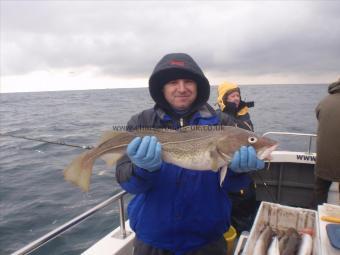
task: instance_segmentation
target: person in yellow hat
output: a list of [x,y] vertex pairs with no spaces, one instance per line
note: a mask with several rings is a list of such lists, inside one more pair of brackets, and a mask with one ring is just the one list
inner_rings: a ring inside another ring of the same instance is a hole
[[230,117],[232,117],[235,121],[237,126],[248,130],[253,131],[253,125],[250,119],[249,108],[254,106],[254,102],[246,102],[241,100],[241,94],[240,89],[237,84],[229,82],[224,82],[218,86],[218,98],[217,102],[220,110],[225,113]]
[[[221,125],[228,125],[228,122],[233,121],[235,126],[248,130],[253,131],[253,125],[250,119],[249,108],[254,106],[254,102],[246,102],[241,99],[241,94],[240,89],[237,84],[229,82],[224,82],[218,86],[218,96],[217,103],[219,107],[216,111],[221,121]],[[236,190],[228,194],[232,202],[231,222],[239,234],[243,231],[249,231],[255,218],[258,205],[256,200],[255,185],[249,174],[242,174],[241,178],[249,184],[247,189]]]

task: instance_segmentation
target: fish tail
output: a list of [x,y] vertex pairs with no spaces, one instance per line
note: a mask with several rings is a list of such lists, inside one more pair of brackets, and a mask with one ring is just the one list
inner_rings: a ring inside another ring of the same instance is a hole
[[74,159],[69,166],[65,168],[64,173],[64,179],[78,186],[85,192],[89,191],[90,180],[92,172],[94,161],[89,156],[89,152],[85,152]]
[[124,155],[124,153],[122,152],[120,152],[115,153],[111,153],[105,154],[99,157],[102,159],[106,162],[107,166],[112,167],[114,165],[116,165],[117,161],[123,157]]

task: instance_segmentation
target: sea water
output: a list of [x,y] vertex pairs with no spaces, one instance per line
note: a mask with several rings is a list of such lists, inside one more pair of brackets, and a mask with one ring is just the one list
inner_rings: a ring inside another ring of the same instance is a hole
[[[99,159],[95,166],[89,193],[84,193],[78,188],[64,181],[63,170],[73,158],[84,150],[82,149],[9,137],[0,136],[0,197],[1,201],[0,216],[0,254],[7,254],[17,250],[120,191],[120,187],[115,180],[114,170],[107,167]],[[146,88],[118,89],[76,91],[0,94],[1,103],[0,110],[0,132],[29,137],[81,145],[95,145],[104,130],[111,130],[113,126],[124,126],[131,116],[154,105]],[[327,85],[273,85],[241,86],[242,99],[255,102],[255,107],[250,109],[250,114],[257,133],[262,134],[269,131],[278,131],[316,133],[317,123],[314,110],[319,101],[327,94]],[[119,221],[117,205],[111,205],[99,212],[81,224],[53,240],[42,248],[37,250],[32,254],[79,254],[118,225]],[[300,138],[281,139],[280,149],[307,150],[308,140]],[[216,87],[212,87],[209,104],[216,105]]]

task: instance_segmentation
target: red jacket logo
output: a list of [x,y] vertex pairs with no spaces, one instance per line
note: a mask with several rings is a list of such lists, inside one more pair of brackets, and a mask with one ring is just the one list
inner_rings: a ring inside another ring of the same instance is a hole
[[183,61],[175,60],[171,60],[170,63],[170,65],[174,65],[184,67],[185,63]]

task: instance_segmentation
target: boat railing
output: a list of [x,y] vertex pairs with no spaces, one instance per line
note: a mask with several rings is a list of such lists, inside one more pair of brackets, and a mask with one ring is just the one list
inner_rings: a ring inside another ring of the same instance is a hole
[[122,191],[117,194],[100,203],[87,211],[76,217],[67,222],[61,226],[53,230],[41,237],[30,243],[19,250],[11,254],[14,255],[29,254],[40,247],[56,237],[83,221],[98,211],[111,204],[118,201],[119,205],[120,229],[120,233],[119,237],[123,239],[128,236],[125,226],[124,198],[127,193],[126,191]]
[[317,135],[315,134],[302,133],[286,132],[267,132],[262,135],[263,136],[275,135],[279,135],[296,136],[304,136],[309,138],[309,142],[308,151],[309,155],[311,152],[312,142],[313,138],[317,137]]

